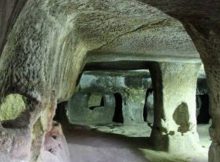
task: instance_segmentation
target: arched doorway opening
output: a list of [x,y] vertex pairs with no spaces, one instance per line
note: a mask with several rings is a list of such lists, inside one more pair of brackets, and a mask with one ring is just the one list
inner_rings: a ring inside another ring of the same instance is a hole
[[200,75],[197,81],[197,88],[196,97],[197,117],[197,123],[200,124],[208,124],[210,120],[209,107],[209,97],[207,84],[206,79],[206,77]]
[[124,121],[123,115],[122,104],[123,100],[122,102],[122,95],[120,93],[116,93],[114,94],[115,100],[115,110],[113,118],[113,122],[119,123],[123,123]]

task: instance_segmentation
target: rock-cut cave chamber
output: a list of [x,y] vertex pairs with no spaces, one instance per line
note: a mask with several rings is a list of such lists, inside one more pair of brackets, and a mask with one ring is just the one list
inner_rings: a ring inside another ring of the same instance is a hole
[[201,0],[171,0],[165,1],[157,0],[0,0],[0,146],[0,162],[124,162],[220,162],[220,25],[220,2],[216,0],[211,1]]

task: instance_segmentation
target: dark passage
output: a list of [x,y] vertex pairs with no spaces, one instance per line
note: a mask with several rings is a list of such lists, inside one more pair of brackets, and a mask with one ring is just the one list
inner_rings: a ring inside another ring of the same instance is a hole
[[61,123],[64,121],[67,121],[66,110],[66,108],[67,102],[61,102],[63,103],[59,103],[57,106],[56,113],[53,120],[54,120]]
[[103,96],[100,103],[100,107],[104,107],[104,98]]
[[200,104],[196,106],[199,107],[197,119],[197,123],[200,124],[208,124],[210,119],[209,110],[209,98],[208,94],[203,94],[205,95],[197,95],[197,104]]
[[115,100],[115,110],[113,118],[113,122],[119,123],[123,123],[124,121],[123,117],[122,104],[122,97],[120,93],[116,93],[114,94]]

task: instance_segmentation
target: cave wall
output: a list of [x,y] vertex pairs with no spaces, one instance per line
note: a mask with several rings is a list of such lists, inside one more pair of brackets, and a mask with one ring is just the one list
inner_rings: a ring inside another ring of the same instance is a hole
[[[143,114],[145,101],[145,97],[147,88],[151,86],[151,80],[150,76],[149,71],[145,71],[141,72],[136,71],[128,72],[130,71],[120,72],[90,72],[86,72],[83,74],[79,83],[79,92],[74,95],[71,99],[67,107],[69,119],[74,123],[78,122],[83,123],[104,124],[108,123],[112,123],[116,105],[117,100],[113,94],[119,93],[122,97],[122,107],[123,123],[125,124],[144,123]],[[103,96],[104,101],[104,105],[100,105]]]
[[[208,5],[209,1],[190,1],[186,0],[176,1],[169,1],[169,5],[165,2],[148,0],[144,1],[117,1],[117,3],[108,3],[112,1],[106,1],[100,4],[100,0],[92,1],[70,3],[69,1],[38,0],[40,1],[29,0],[26,6],[22,11],[7,39],[7,41],[0,59],[0,96],[3,97],[9,93],[19,93],[24,95],[30,99],[27,105],[30,110],[32,119],[29,126],[32,128],[37,122],[41,122],[44,133],[38,135],[42,137],[50,129],[57,102],[68,100],[74,92],[77,78],[86,59],[88,51],[98,50],[100,54],[113,52],[120,56],[129,59],[140,58],[138,59],[149,58],[154,59],[161,58],[167,61],[173,61],[185,57],[185,60],[192,58],[198,58],[198,54],[183,27],[179,22],[158,10],[161,10],[182,21],[186,29],[190,35],[198,50],[204,63],[210,89],[211,107],[210,111],[213,119],[213,123],[210,132],[213,142],[210,152],[210,162],[219,162],[220,135],[219,122],[220,118],[219,113],[219,77],[220,73],[219,52],[220,47],[219,26],[219,1],[214,1]],[[6,132],[7,136],[1,135],[8,142],[23,137],[22,131],[29,135],[31,134],[29,129],[21,129],[17,132],[17,130],[0,128],[2,132]],[[5,34],[9,18],[2,16],[5,23],[1,25],[4,32],[1,36],[4,44]],[[7,150],[8,146],[3,146],[3,155],[12,156],[14,145],[8,154]],[[11,13],[11,7],[6,7],[6,13]],[[112,59],[109,54],[105,59]],[[146,54],[145,51],[151,51],[151,54]],[[166,56],[167,53],[171,53],[171,56]],[[155,49],[150,47],[163,47]],[[136,46],[130,46],[133,42]],[[193,10],[190,6],[194,6]]]
[[[92,93],[92,94],[84,92],[79,92],[73,95],[73,96],[68,103],[67,108],[67,113],[70,123],[74,124],[78,123],[79,124],[99,124],[103,125],[104,124],[108,124],[112,122],[113,114],[114,116],[114,104],[115,104],[114,100],[114,96],[111,95],[113,94],[98,94]],[[104,101],[104,105],[100,105],[101,101],[102,97]]]
[[27,0],[0,0],[0,35],[0,55],[1,55],[3,48],[4,44],[6,43],[8,34],[12,28],[18,16],[21,11]]

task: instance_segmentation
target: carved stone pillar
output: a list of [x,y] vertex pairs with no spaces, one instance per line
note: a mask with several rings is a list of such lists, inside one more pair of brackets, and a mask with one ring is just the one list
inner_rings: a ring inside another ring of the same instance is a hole
[[200,68],[200,64],[190,63],[153,63],[150,69],[153,83],[154,95],[155,93],[154,102],[154,122],[151,135],[151,140],[155,149],[169,151],[167,152],[180,153],[189,152],[189,150],[194,150],[200,147],[199,144],[199,139],[197,131],[196,110],[196,88],[197,74]]

